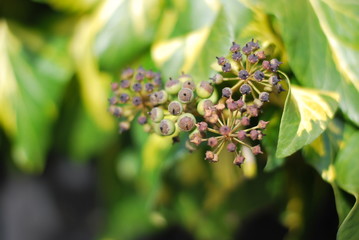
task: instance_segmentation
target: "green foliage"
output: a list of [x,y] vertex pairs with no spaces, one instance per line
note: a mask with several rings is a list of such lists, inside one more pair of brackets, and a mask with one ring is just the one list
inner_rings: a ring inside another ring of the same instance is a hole
[[[41,173],[45,170],[47,154],[54,149],[84,163],[89,159],[97,158],[101,192],[108,217],[100,238],[127,239],[175,224],[183,226],[198,239],[230,239],[246,217],[265,208],[272,208],[278,221],[288,229],[288,239],[299,239],[308,236],[310,223],[307,218],[314,218],[316,213],[306,209],[320,207],[325,198],[325,184],[314,185],[319,177],[332,187],[339,219],[338,239],[359,239],[359,213],[358,206],[359,166],[357,162],[359,135],[359,41],[359,3],[354,1],[324,0],[234,0],[224,1],[188,0],[74,1],[41,0],[39,4],[48,4],[53,10],[31,27],[20,18],[0,20],[0,125],[11,146],[11,161],[24,172]],[[285,63],[282,71],[288,75],[286,90],[280,97],[273,97],[263,113],[270,120],[263,143],[267,158],[245,162],[242,169],[234,168],[227,155],[219,164],[210,165],[202,159],[203,153],[188,154],[184,149],[184,135],[180,144],[173,146],[171,138],[145,134],[136,123],[129,134],[116,136],[115,122],[106,110],[111,80],[117,80],[120,69],[133,65],[160,70],[165,79],[179,76],[182,71],[192,75],[196,83],[206,80],[216,72],[216,57],[226,54],[232,41],[243,42],[259,38],[262,48]],[[319,175],[308,170],[307,162]],[[311,191],[319,192],[315,200]],[[355,197],[354,206],[349,196]]]

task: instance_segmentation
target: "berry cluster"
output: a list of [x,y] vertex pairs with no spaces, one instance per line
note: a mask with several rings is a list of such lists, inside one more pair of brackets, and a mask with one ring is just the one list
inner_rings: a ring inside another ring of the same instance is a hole
[[150,70],[148,71],[141,67],[136,70],[129,68],[125,69],[120,75],[120,81],[111,83],[113,95],[109,100],[110,105],[109,110],[113,115],[119,119],[119,132],[122,133],[130,128],[130,123],[137,117],[138,124],[144,125],[144,131],[151,132],[151,127],[148,123],[148,112],[153,106],[150,96],[152,92],[158,91],[161,87],[162,82],[160,74]]
[[[260,47],[258,43],[253,40],[241,47],[233,41],[227,57],[217,57],[217,61],[223,71],[216,74],[207,81],[202,81],[196,84],[191,76],[183,73],[177,78],[170,78],[162,89],[160,84],[161,79],[159,74],[141,68],[136,71],[127,68],[121,75],[121,81],[112,85],[115,96],[110,99],[110,110],[114,115],[123,119],[120,123],[120,131],[127,130],[133,118],[138,115],[138,122],[146,126],[146,130],[165,136],[175,136],[182,132],[190,132],[189,139],[185,145],[192,151],[205,142],[209,149],[205,155],[205,159],[211,162],[217,162],[221,151],[225,149],[234,154],[233,163],[239,166],[244,162],[243,148],[249,148],[255,156],[262,153],[259,142],[265,136],[263,132],[269,122],[258,119],[264,103],[269,102],[271,92],[278,93],[284,90],[280,83],[281,79],[277,71],[281,63],[276,59],[267,60],[263,51],[259,51]],[[221,93],[222,97],[218,97],[217,89]],[[131,98],[133,103],[126,104]]]

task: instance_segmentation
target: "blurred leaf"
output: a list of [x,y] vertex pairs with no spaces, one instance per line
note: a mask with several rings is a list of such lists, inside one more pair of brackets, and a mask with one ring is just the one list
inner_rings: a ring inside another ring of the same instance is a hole
[[71,12],[75,12],[77,13],[86,11],[94,7],[99,1],[100,0],[79,0],[75,1],[69,0],[60,0],[62,1],[54,0],[32,0],[34,1],[48,4],[55,9],[59,11]]
[[329,122],[333,117],[338,105],[337,101],[339,97],[334,93],[316,90],[297,87],[292,87],[288,94],[281,121],[277,150],[276,156],[280,158],[288,156],[315,140],[326,128]]
[[359,131],[355,131],[352,135],[344,144],[343,147],[339,153],[335,163],[336,177],[336,181],[339,186],[346,191],[354,195],[356,199],[356,203],[347,216],[340,227],[338,233],[338,239],[359,239],[359,232],[357,231],[357,227],[359,223],[358,196],[359,198],[359,166],[357,163],[357,157],[359,154],[359,149],[357,145],[359,141]]
[[73,73],[71,64],[67,59],[66,49],[67,45],[66,39],[48,37],[46,41],[44,36],[34,31],[22,29],[21,27],[14,25],[10,25],[4,21],[0,21],[0,46],[2,47],[0,57],[0,64],[3,68],[0,78],[0,104],[2,108],[0,115],[0,122],[13,142],[13,149],[12,149],[14,160],[19,167],[28,172],[40,172],[44,166],[44,158],[50,139],[50,129],[57,115],[57,104],[61,98],[64,87]]
[[[159,67],[162,68],[165,79],[171,76],[177,75],[182,71],[190,73],[194,77],[195,81],[200,81],[206,79],[208,79],[213,71],[211,68],[211,64],[215,62],[215,56],[226,53],[231,42],[234,39],[233,32],[229,23],[224,9],[223,9],[216,0],[217,4],[213,4],[213,7],[201,15],[201,18],[205,18],[209,20],[199,28],[180,36],[174,38],[162,39],[156,42],[152,49],[152,55],[154,60]],[[195,22],[198,17],[197,15],[191,13],[191,8],[189,8],[188,17],[191,21]],[[180,21],[178,24],[182,24]]]
[[[336,40],[329,36],[325,36],[330,31],[325,28],[324,33],[322,27],[330,18],[324,18],[319,15],[320,23],[316,14],[313,10],[309,0],[299,0],[290,2],[283,0],[276,1],[264,0],[241,0],[254,8],[259,9],[273,15],[277,18],[281,30],[281,34],[288,54],[289,64],[293,70],[297,78],[304,86],[337,92],[340,96],[340,107],[347,116],[358,125],[359,123],[359,105],[355,103],[359,97],[359,88],[357,79],[358,75],[350,80],[345,76],[352,71],[349,66],[343,73],[343,67],[346,63],[351,62],[355,64],[357,60],[355,51],[349,52],[345,50],[340,54],[340,60],[337,55],[340,48],[336,48],[335,52],[332,51],[330,44],[335,44]],[[331,12],[336,10],[325,8],[329,17],[335,21],[333,28],[346,32],[343,36],[350,36],[351,42],[357,33],[356,23],[348,20],[343,20],[343,10],[340,16],[338,11],[330,17]],[[355,7],[349,11],[348,18],[352,16],[357,4],[350,5],[349,1],[343,6],[338,7],[341,3],[331,0],[332,1],[324,1],[337,9],[344,9],[344,6],[353,6]],[[322,9],[316,8],[316,11],[324,11],[323,3]],[[311,3],[318,5],[314,0]],[[340,17],[338,22],[336,16]],[[342,29],[344,23],[345,30]],[[358,41],[354,40],[357,45]]]
[[104,21],[101,19],[105,19],[102,27],[97,29],[96,36],[94,43],[94,51],[99,60],[99,64],[101,68],[112,71],[129,64],[134,57],[150,46],[154,38],[158,20],[162,9],[162,1],[158,0],[129,0],[125,1],[107,1],[103,9],[102,14],[98,15],[99,21]]

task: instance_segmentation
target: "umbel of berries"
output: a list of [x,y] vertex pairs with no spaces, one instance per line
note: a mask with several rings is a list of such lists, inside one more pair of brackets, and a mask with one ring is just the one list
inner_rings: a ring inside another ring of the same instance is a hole
[[158,92],[161,86],[161,78],[160,74],[150,70],[146,70],[141,67],[137,69],[128,68],[122,71],[119,77],[119,80],[112,83],[111,87],[113,95],[109,100],[110,105],[109,110],[113,115],[119,119],[119,131],[122,132],[129,129],[132,121],[137,118],[138,123],[144,126],[145,131],[151,131],[151,127],[148,123],[148,112],[152,109],[153,105],[150,99],[150,95],[154,92]]
[[199,102],[213,97],[214,88],[210,81],[202,81],[196,84],[190,75],[182,73],[178,78],[169,78],[165,85],[165,89],[155,92],[150,95],[150,100],[153,106],[154,106],[149,113],[153,127],[158,134],[166,136],[181,132],[191,132],[196,126],[197,106]]
[[231,89],[234,94],[237,91],[244,95],[248,96],[254,100],[256,104],[260,107],[263,102],[267,102],[270,100],[269,93],[274,92],[278,93],[284,90],[280,83],[281,79],[278,73],[278,68],[282,63],[276,59],[267,59],[264,51],[260,51],[260,47],[258,42],[255,42],[253,39],[241,47],[241,46],[234,42],[229,49],[229,53],[227,57],[217,57],[217,62],[221,67],[223,72],[234,76],[229,77],[224,77],[220,74],[217,74],[210,79],[216,84],[226,81],[233,81]]

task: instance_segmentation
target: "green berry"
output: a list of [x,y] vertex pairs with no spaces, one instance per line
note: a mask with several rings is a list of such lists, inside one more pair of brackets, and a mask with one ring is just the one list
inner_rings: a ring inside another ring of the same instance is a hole
[[160,123],[158,127],[159,127],[159,130],[162,135],[167,136],[173,134],[175,130],[175,126],[173,121],[169,119],[162,119]]
[[182,113],[183,109],[182,104],[178,101],[172,101],[168,106],[168,110],[170,114],[174,115],[178,115]]
[[212,101],[209,99],[202,99],[197,105],[197,112],[202,115],[206,114],[205,113],[205,110],[213,106],[214,105]]
[[207,98],[211,96],[214,90],[213,86],[207,81],[202,81],[198,86],[197,84],[196,91],[197,95],[201,98]]
[[194,98],[194,94],[192,90],[188,88],[183,88],[179,91],[178,96],[178,98],[180,102],[184,103],[188,103],[192,101]]
[[168,95],[166,91],[162,90],[159,91],[154,93],[153,92],[150,96],[150,102],[154,105],[162,104],[166,102],[168,98]]
[[169,81],[166,82],[165,87],[166,92],[170,94],[177,94],[181,88],[181,82],[179,80],[170,78]]
[[164,113],[162,109],[158,107],[156,107],[152,109],[149,113],[150,117],[152,121],[157,123],[161,121],[164,117]]
[[193,80],[188,80],[184,82],[182,86],[182,88],[187,88],[192,90],[193,92],[196,88],[196,85]]
[[196,124],[196,120],[194,116],[190,113],[187,113],[183,114],[178,118],[177,123],[178,127],[183,131],[190,131],[194,128]]

